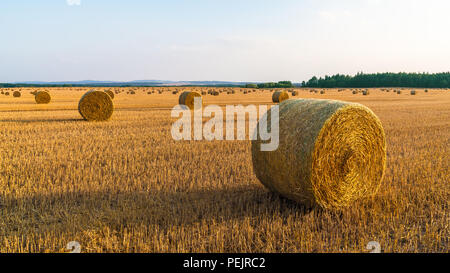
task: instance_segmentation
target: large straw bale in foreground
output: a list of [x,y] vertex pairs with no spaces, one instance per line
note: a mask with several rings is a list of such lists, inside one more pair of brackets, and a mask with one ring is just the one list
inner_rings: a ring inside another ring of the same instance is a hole
[[272,101],[275,103],[280,103],[284,101],[289,99],[289,95],[288,92],[284,91],[276,91],[272,96]]
[[[257,177],[266,187],[288,198],[309,206],[319,205],[324,208],[331,209],[345,207],[355,200],[373,195],[377,192],[384,174],[386,155],[385,135],[380,121],[371,110],[362,105],[330,100],[299,99],[286,101],[280,104],[279,137],[279,146],[276,151],[268,152],[260,151],[261,140],[252,141],[252,157],[254,169]],[[272,112],[268,110],[268,121]]]
[[49,93],[45,91],[40,91],[35,93],[35,100],[37,104],[46,104],[50,103],[51,99],[51,97]]
[[88,121],[104,121],[110,119],[113,113],[114,109],[113,103],[111,98],[106,92],[96,91],[92,90],[83,95],[79,102],[78,108],[79,112],[84,119]]
[[193,110],[194,108],[194,99],[197,97],[202,97],[200,93],[191,91],[184,91],[179,97],[179,104],[187,106],[189,109]]
[[21,92],[17,91],[14,91],[13,93],[13,97],[17,97],[15,98],[21,97]]

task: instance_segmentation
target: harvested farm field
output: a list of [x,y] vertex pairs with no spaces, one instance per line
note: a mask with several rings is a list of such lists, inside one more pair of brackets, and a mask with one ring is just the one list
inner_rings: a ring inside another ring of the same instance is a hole
[[[224,109],[228,105],[273,105],[272,96],[278,89],[263,89],[196,87],[75,87],[51,88],[4,88],[0,98],[0,252],[68,252],[66,247],[69,242],[79,242],[83,252],[156,252],[160,253],[223,252],[231,253],[368,252],[366,245],[372,241],[379,242],[382,252],[449,252],[450,101],[450,91],[446,89],[414,89],[414,95],[409,88],[359,89],[324,89],[298,88],[287,90],[291,99],[325,99],[359,103],[371,109],[383,125],[386,141],[386,169],[378,191],[370,197],[358,199],[349,206],[336,210],[305,206],[268,190],[256,177],[253,166],[251,140],[221,141],[175,141],[171,135],[172,124],[177,120],[170,113],[184,91],[194,91],[202,95],[204,106],[217,105]],[[111,101],[115,110],[103,121],[87,122],[79,113],[79,102],[83,95],[92,89],[111,92],[102,98],[109,112]],[[35,94],[46,90],[52,99],[45,98],[45,103],[37,103]]]

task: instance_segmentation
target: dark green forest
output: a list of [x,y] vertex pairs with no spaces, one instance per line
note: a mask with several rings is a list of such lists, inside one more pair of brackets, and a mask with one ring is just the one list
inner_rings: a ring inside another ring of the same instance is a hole
[[262,89],[267,88],[291,88],[294,86],[291,81],[280,81],[276,83],[274,82],[265,83],[251,84],[246,84],[245,88],[258,88]]
[[369,74],[359,73],[355,76],[343,75],[339,74],[322,78],[313,77],[307,82],[302,82],[302,86],[306,87],[329,88],[359,88],[382,87],[395,87],[438,88],[450,88],[450,72],[443,73],[430,74],[426,73],[385,73]]

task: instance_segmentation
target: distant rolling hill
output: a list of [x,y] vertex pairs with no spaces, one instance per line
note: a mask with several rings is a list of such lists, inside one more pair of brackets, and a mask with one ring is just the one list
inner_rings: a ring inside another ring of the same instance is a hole
[[70,81],[52,82],[34,81],[16,82],[12,84],[40,85],[68,85],[91,86],[239,86],[255,82],[240,82],[218,81],[175,81],[153,80],[140,80],[124,82],[114,81],[103,81],[87,80],[82,81]]

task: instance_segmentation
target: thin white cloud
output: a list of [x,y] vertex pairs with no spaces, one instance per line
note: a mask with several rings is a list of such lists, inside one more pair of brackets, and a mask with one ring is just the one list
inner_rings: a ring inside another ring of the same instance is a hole
[[366,0],[366,3],[370,5],[379,5],[383,3],[383,1],[381,0]]
[[322,10],[318,12],[319,19],[320,18],[329,22],[335,22],[340,19],[346,18],[351,16],[352,14],[350,11],[346,10]]
[[81,4],[81,0],[66,0],[67,4],[67,5],[72,6],[77,5],[75,6],[80,6]]

